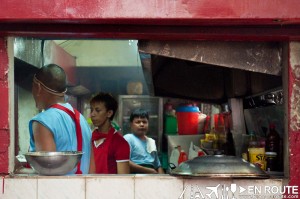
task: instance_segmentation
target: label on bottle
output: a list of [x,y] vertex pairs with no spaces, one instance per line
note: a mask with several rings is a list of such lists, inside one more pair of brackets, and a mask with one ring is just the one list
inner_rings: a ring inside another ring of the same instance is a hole
[[258,166],[263,170],[266,170],[266,162],[265,149],[263,148],[248,148],[249,156],[250,163],[252,163]]
[[178,165],[183,162],[187,161],[188,159],[186,153],[182,150],[180,153],[178,161]]

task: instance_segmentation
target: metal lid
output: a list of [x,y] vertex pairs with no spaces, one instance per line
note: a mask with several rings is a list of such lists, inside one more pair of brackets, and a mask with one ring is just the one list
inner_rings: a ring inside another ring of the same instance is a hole
[[248,162],[241,158],[233,156],[215,155],[213,156],[205,156],[197,157],[192,160],[189,160],[180,164],[177,168],[171,171],[171,175],[187,176],[196,177],[220,177],[243,178],[269,178],[269,175],[257,166]]
[[277,156],[277,153],[275,152],[265,152],[265,155],[268,156]]
[[186,106],[180,106],[176,108],[176,112],[195,112],[199,113],[200,112],[199,107],[195,106],[188,105]]

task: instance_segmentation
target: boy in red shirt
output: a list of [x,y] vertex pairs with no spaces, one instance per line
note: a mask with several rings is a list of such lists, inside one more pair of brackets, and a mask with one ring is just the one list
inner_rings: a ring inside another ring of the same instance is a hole
[[96,128],[92,134],[92,144],[91,157],[90,168],[89,173],[104,174],[129,174],[130,172],[129,162],[130,150],[129,146],[127,142],[119,132],[112,127],[111,122],[113,118],[118,107],[118,103],[110,94],[104,93],[99,93],[98,95],[92,98],[90,102],[91,110],[91,119],[93,124]]

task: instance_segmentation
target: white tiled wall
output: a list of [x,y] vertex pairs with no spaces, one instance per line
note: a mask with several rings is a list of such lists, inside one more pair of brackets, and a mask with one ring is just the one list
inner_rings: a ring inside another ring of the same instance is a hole
[[[254,194],[250,192],[249,187],[254,186],[260,187],[271,186],[281,188],[282,184],[282,180],[274,179],[260,180],[248,179],[210,178],[196,178],[186,179],[165,175],[89,175],[87,176],[72,176],[50,177],[37,176],[33,177],[16,177],[12,178],[6,177],[4,180],[4,191],[2,188],[3,182],[1,177],[0,185],[1,185],[0,199],[69,199],[96,199],[100,198],[119,199],[179,199],[202,198],[221,198],[225,199],[234,198],[230,189],[232,184],[236,185],[237,189],[234,194],[235,199],[249,197]],[[264,194],[264,198],[270,198],[275,197],[271,194]],[[218,191],[214,194],[210,188],[214,188]],[[241,187],[248,189],[241,193]]]
[[[37,199],[37,179],[31,178],[22,178],[18,179],[12,178],[4,178],[4,182],[2,178],[1,179],[1,191],[0,198],[7,199]],[[3,181],[4,183],[4,188],[3,185]]]
[[135,199],[152,199],[156,198],[167,199],[177,199],[180,195],[183,189],[183,183],[182,179],[169,176],[157,176],[137,175],[135,179]]
[[85,197],[85,179],[83,178],[70,178],[66,179],[62,177],[57,178],[51,177],[47,177],[49,178],[39,178],[38,181],[38,186],[37,193],[38,199],[61,199],[59,198],[66,199],[84,199]]
[[119,198],[126,199],[133,199],[134,197],[134,176],[132,175],[125,176],[107,175],[103,176],[99,177],[100,176],[88,177],[86,179],[86,199],[97,199],[101,198],[116,199],[121,199]]

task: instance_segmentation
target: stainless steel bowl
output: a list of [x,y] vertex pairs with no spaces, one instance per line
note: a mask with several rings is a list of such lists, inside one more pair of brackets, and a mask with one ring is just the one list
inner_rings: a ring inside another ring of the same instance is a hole
[[64,175],[73,170],[76,166],[78,162],[81,159],[83,152],[77,151],[67,151],[65,152],[29,152],[25,154],[24,154],[27,161],[30,165],[38,174],[43,175]]

